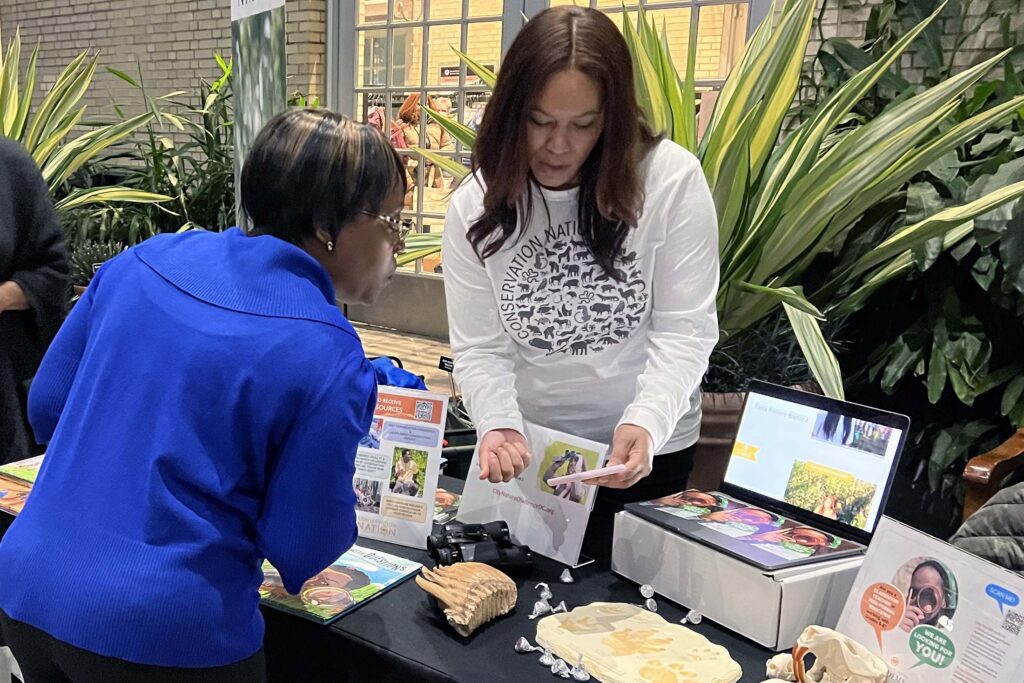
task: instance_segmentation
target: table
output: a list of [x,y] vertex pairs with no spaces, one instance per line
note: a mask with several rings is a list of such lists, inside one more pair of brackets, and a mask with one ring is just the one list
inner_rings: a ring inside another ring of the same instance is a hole
[[[445,681],[540,681],[551,682],[559,680],[538,663],[538,654],[517,654],[512,647],[520,635],[535,643],[535,622],[527,618],[538,595],[534,585],[544,580],[552,589],[554,605],[563,599],[570,608],[596,601],[640,603],[638,585],[592,565],[573,571],[575,584],[563,584],[558,581],[564,566],[537,555],[531,575],[515,578],[519,593],[516,609],[510,614],[482,627],[468,639],[460,637],[450,628],[427,594],[410,579],[326,627],[268,607],[261,607],[266,623],[265,648],[270,682],[365,681],[382,682]],[[766,660],[772,655],[767,649],[706,620],[691,628],[727,649],[744,670],[742,681],[763,681]],[[432,565],[427,552],[363,539],[358,544]],[[659,613],[671,622],[678,622],[686,611],[664,599],[658,599]],[[14,518],[0,512],[0,537]],[[447,489],[461,488],[449,481],[441,482]]]
[[[565,566],[535,554],[533,571],[527,576],[515,577],[519,597],[514,612],[482,627],[467,639],[455,634],[429,596],[410,579],[326,627],[271,608],[262,607],[267,626],[265,641],[270,681],[552,681],[559,680],[538,663],[539,654],[517,654],[512,647],[521,635],[535,643],[536,623],[527,618],[537,597],[536,583],[547,582],[553,594],[552,605],[564,600],[570,608],[597,601],[642,603],[637,585],[593,564],[574,571],[574,584],[562,584],[558,579]],[[725,647],[744,670],[742,681],[762,681],[770,650],[706,620],[692,628],[714,643]],[[362,539],[357,543],[432,566],[428,552]],[[656,596],[659,612],[668,622],[679,622],[687,610]],[[460,492],[462,482],[442,476],[441,487]]]

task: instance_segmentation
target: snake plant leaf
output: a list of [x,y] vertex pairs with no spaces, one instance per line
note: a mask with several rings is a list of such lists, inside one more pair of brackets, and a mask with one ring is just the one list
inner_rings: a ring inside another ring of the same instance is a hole
[[136,190],[115,186],[108,186],[75,191],[55,204],[55,210],[60,211],[65,211],[85,205],[113,202],[158,203],[173,199],[166,195]]
[[470,173],[469,168],[453,159],[452,157],[440,154],[434,151],[414,146],[413,150],[427,160],[435,164],[443,170],[453,175],[456,179],[460,180]]
[[837,360],[824,337],[817,321],[812,315],[783,301],[782,305],[793,329],[796,338],[814,378],[827,396],[841,400],[845,398],[841,371]]

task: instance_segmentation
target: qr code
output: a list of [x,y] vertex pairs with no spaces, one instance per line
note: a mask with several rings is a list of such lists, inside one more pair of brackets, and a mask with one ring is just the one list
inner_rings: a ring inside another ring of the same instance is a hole
[[1002,624],[1002,629],[1018,636],[1020,635],[1021,627],[1024,622],[1024,614],[1010,610],[1008,610]]
[[415,405],[414,417],[418,420],[433,421],[433,402],[425,400],[416,400]]

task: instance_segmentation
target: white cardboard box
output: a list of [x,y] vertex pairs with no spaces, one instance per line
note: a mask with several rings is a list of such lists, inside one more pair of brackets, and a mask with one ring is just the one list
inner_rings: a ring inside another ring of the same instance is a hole
[[651,585],[658,594],[700,613],[705,617],[764,646],[777,651],[791,648],[804,628],[813,624],[834,629],[863,560],[863,555],[773,571],[766,571],[623,511],[616,515],[611,570],[637,583]]

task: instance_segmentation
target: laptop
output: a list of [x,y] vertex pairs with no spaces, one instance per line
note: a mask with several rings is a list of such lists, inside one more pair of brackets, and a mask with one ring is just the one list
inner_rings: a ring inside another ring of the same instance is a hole
[[626,511],[768,571],[864,553],[884,509],[909,428],[909,419],[903,415],[754,380],[748,390],[724,481],[719,491],[685,491],[659,499],[626,505]]

